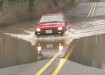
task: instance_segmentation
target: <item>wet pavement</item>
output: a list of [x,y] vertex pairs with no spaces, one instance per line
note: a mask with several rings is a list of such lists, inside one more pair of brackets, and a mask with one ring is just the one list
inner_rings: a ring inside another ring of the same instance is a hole
[[[65,65],[64,65],[59,73],[59,75],[69,75],[67,74],[76,75],[104,75],[105,73],[105,45],[104,47],[105,41],[104,42],[105,34],[105,17],[100,17],[105,14],[99,15],[100,14],[98,11],[100,10],[99,7],[102,7],[103,9],[104,4],[104,2],[102,6],[99,5],[102,3],[97,4],[96,8],[96,12],[94,16],[95,17],[87,18],[86,17],[87,15],[89,10],[90,10],[92,3],[87,4],[85,3],[78,5],[78,9],[82,9],[83,10],[84,12],[82,12],[79,10],[80,13],[74,13],[74,15],[80,15],[76,17],[72,17],[71,21],[71,28],[69,31],[65,32],[64,36],[51,35],[47,36],[36,37],[34,34],[33,22],[32,22],[28,24],[22,23],[24,24],[23,26],[19,25],[18,27],[14,26],[6,27],[1,28],[0,33],[0,74],[5,75],[20,75],[32,75],[36,73],[51,59],[58,53],[60,54],[56,57],[56,61],[53,62],[50,67],[48,67],[47,71],[45,71],[43,75],[48,75],[52,73],[53,73],[54,69],[60,64],[61,66],[63,61],[63,64],[65,60],[68,59]],[[75,45],[75,46],[74,50],[72,52],[71,50],[73,45]],[[77,7],[72,10],[72,13],[76,11]],[[71,11],[69,12],[68,10],[68,14],[72,16]],[[83,8],[87,7],[86,11],[85,12],[83,9]],[[97,15],[96,13],[99,13],[97,17]],[[68,53],[71,51],[71,53],[69,54]],[[99,11],[101,12],[103,10]],[[68,57],[65,56],[67,56],[68,54]],[[6,74],[5,72],[6,70]]]

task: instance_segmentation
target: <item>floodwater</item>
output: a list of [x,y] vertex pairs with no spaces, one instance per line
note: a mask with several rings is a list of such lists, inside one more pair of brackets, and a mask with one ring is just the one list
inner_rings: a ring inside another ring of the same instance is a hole
[[20,27],[16,29],[11,27],[9,30],[8,26],[5,30],[5,28],[0,31],[0,68],[1,68],[18,65],[23,64],[40,61],[43,60],[49,59],[54,56],[57,52],[60,52],[59,58],[62,57],[64,57],[68,51],[71,45],[73,40],[77,41],[76,42],[76,46],[75,49],[71,55],[71,58],[68,60],[71,60],[80,64],[97,68],[104,69],[105,61],[105,45],[104,47],[105,42],[104,37],[105,39],[105,20],[103,19],[92,19],[94,20],[79,21],[72,23],[71,29],[69,31],[65,32],[64,36],[50,35],[52,36],[44,36],[37,38],[34,34],[34,30],[31,25],[25,29]]
[[105,20],[103,19],[94,19],[90,21],[86,21],[77,23],[78,24],[72,27],[74,29],[71,29],[71,32],[73,32],[73,35],[72,35],[74,39],[78,39],[76,41],[76,44],[77,42],[76,47],[73,53],[72,54],[71,58],[68,60],[71,60],[78,63],[83,65],[97,68],[104,69],[105,69],[105,45],[104,47],[105,43]]
[[20,40],[16,38],[13,38],[9,36],[3,35],[5,34],[0,34],[0,68],[11,66],[22,64],[29,63],[36,61],[37,61],[37,55],[33,54],[37,52],[36,51],[34,47],[30,45],[31,44],[26,41]]
[[70,60],[71,60],[80,64],[87,66],[94,67],[102,69],[105,69],[105,42],[104,38],[105,40],[105,35],[103,34],[104,35],[100,35],[89,37],[87,39],[87,37],[77,40],[76,44],[77,42],[77,44],[76,48],[72,54],[72,56]]
[[25,64],[39,61],[48,59],[52,58],[58,51],[60,53],[59,57],[64,57],[68,50],[70,45],[69,45],[72,40],[74,39],[68,40],[67,41],[66,37],[57,36],[41,37],[37,38],[34,34],[33,28],[32,27],[24,29],[25,28],[21,28],[20,30],[20,27],[16,29],[14,28],[16,27],[11,28],[5,27],[7,28],[2,28],[0,32],[0,68],[2,68],[12,66],[23,64]]

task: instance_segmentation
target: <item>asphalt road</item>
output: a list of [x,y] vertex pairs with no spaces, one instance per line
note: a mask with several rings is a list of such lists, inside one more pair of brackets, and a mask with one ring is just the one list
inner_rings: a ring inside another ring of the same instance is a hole
[[105,34],[104,36],[105,30],[105,22],[104,18],[105,12],[105,4],[104,2],[100,2],[98,3],[95,2],[91,3],[81,3],[79,4],[71,10],[66,12],[67,17],[72,19],[71,25],[72,25],[70,30],[67,32],[66,32],[64,36],[52,36],[48,37],[45,36],[37,38],[36,37],[34,34],[33,28],[32,27],[34,26],[25,27],[27,28],[17,27],[10,27],[4,28],[0,30],[0,75],[105,75],[105,45],[104,47],[105,42],[104,40]]

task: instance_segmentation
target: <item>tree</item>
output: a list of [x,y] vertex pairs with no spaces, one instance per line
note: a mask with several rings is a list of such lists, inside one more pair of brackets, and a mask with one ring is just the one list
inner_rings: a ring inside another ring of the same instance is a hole
[[3,6],[3,1],[0,1],[0,12],[2,10]]
[[59,7],[59,5],[57,1],[58,0],[52,0],[53,4],[57,7]]
[[34,0],[29,0],[29,10],[32,11],[34,7]]
[[30,19],[33,19],[33,15],[34,5],[34,0],[29,0],[28,4],[29,2],[28,8],[29,6],[29,15]]
[[61,9],[59,5],[58,0],[50,0],[53,2],[54,6],[56,6],[58,9],[58,11],[61,11]]

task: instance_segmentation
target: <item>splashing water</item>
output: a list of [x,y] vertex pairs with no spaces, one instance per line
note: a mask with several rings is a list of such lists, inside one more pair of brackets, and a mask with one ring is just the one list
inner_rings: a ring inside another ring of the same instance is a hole
[[29,42],[33,45],[35,45],[37,40],[49,41],[50,39],[50,41],[59,40],[65,40],[66,39],[67,40],[68,39],[72,41],[74,39],[79,39],[85,37],[94,36],[95,35],[104,34],[105,32],[105,20],[96,20],[94,21],[87,21],[78,23],[78,25],[72,26],[70,30],[69,28],[69,31],[66,31],[64,35],[65,36],[54,36],[54,35],[47,37],[37,37],[35,36],[34,31],[33,31],[34,32],[30,31],[25,30],[23,31],[29,34],[17,34],[9,33],[5,33],[3,34],[9,35],[13,37],[17,37],[16,38],[24,40]]
[[87,21],[80,23],[77,25],[73,27],[69,30],[72,34],[73,39],[77,39],[81,38],[86,37],[97,35],[104,34],[105,32],[105,20],[96,20],[94,21],[90,22],[92,21]]
[[35,36],[33,32],[28,32],[28,31],[26,32],[30,34],[17,34],[9,33],[5,33],[3,34],[9,35],[13,37],[27,41],[31,43],[31,45],[35,45],[36,43],[36,41]]
[[28,33],[26,34],[17,34],[9,33],[5,33],[3,34],[9,35],[13,37],[27,41],[31,43],[31,45],[35,45],[37,43],[35,42],[39,40],[42,41],[40,40],[45,41],[49,41],[60,40],[64,40],[68,38],[72,38],[71,37],[67,35],[70,35],[70,32],[66,31],[68,32],[65,32],[64,36],[55,36],[53,35],[48,37],[42,36],[44,37],[38,37],[33,33],[35,32],[29,31],[24,30],[24,32]]

